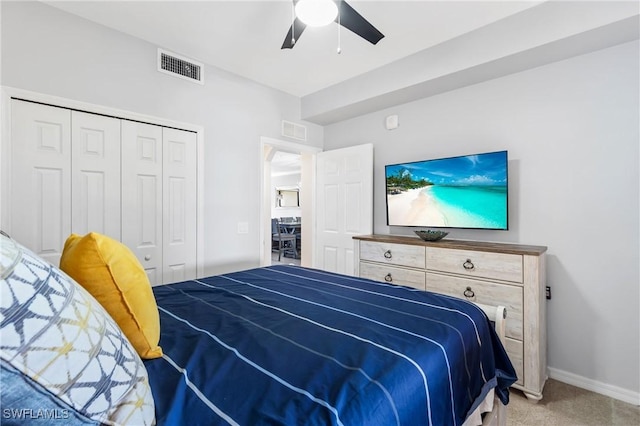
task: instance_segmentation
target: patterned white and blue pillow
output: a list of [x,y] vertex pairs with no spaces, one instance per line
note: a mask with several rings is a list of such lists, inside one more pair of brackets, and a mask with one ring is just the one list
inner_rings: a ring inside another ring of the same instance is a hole
[[11,239],[0,234],[0,350],[2,389],[2,424],[16,424],[35,419],[68,424],[150,425],[155,423],[154,405],[146,371],[140,358],[112,318],[92,296],[65,274]]

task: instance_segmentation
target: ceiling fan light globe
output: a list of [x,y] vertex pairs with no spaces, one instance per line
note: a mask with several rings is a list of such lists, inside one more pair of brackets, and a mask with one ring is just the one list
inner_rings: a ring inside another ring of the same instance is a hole
[[327,25],[336,19],[338,12],[337,4],[331,0],[299,0],[295,7],[295,14],[305,24],[312,27],[318,27]]

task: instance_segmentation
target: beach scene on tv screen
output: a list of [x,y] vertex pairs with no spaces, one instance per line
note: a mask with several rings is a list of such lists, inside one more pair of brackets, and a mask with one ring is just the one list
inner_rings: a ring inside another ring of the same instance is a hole
[[507,229],[507,151],[408,163],[386,166],[386,180],[388,220],[390,226],[452,227],[495,229]]

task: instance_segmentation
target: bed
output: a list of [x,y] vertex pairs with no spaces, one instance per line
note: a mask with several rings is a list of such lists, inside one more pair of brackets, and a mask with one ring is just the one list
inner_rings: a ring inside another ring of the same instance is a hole
[[302,267],[278,265],[215,276],[152,288],[160,313],[162,358],[144,361],[152,391],[157,425],[196,424],[268,425],[468,425],[487,404],[492,408],[494,395],[498,406],[508,403],[510,385],[516,381],[515,372],[491,323],[482,309],[472,303],[443,295]]
[[[119,242],[101,234],[71,235],[66,241],[59,269],[9,237],[0,233],[0,386],[2,391],[3,424],[16,425],[35,419],[63,420],[66,425],[364,425],[465,425],[505,423],[504,405],[508,402],[508,388],[517,378],[498,336],[505,334],[501,308],[496,309],[496,329],[480,306],[448,296],[306,268],[282,265],[248,270],[152,288],[133,252]],[[483,420],[479,414],[490,410]]]

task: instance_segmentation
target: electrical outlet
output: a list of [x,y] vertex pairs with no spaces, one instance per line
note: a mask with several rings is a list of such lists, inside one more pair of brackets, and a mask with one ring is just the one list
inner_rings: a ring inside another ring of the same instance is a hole
[[551,291],[550,286],[546,286],[546,299],[550,300],[551,298]]

